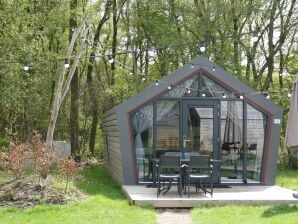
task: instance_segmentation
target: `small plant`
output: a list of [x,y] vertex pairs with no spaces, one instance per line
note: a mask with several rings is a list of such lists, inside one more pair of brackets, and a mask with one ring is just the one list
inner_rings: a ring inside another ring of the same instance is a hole
[[66,177],[66,179],[65,194],[67,191],[68,185],[70,178],[74,177],[74,176],[76,173],[77,169],[75,161],[71,158],[63,160],[62,160],[59,166],[59,170],[60,174]]
[[0,151],[0,170],[5,170],[8,157],[7,158],[7,153],[3,152]]
[[7,168],[12,172],[17,179],[21,177],[23,173],[24,169],[24,151],[28,150],[29,147],[27,143],[21,143],[21,144],[17,146],[13,143],[11,142],[9,146],[8,160],[8,164]]
[[37,132],[35,132],[33,137],[32,139],[33,143],[32,146],[34,158],[35,162],[36,170],[39,174],[39,185],[41,185],[41,181],[42,179],[46,179],[50,168],[51,162],[49,154],[46,149],[44,145],[41,141],[41,135]]

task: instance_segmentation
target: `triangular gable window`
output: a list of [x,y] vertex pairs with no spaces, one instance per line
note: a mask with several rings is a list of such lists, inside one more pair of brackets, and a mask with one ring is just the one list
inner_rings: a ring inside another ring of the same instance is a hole
[[201,73],[193,76],[185,81],[182,82],[177,84],[170,84],[168,85],[172,88],[160,97],[170,98],[189,97],[203,97],[220,98],[224,96],[225,95],[230,98],[232,98],[236,97],[233,93],[222,86],[215,81],[210,78],[207,74]]

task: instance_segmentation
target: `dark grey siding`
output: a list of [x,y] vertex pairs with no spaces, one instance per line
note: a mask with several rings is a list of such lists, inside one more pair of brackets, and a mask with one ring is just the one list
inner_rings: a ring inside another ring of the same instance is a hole
[[120,146],[119,133],[118,121],[117,116],[117,112],[116,107],[105,114],[105,116],[103,120],[103,125],[105,144],[105,157],[108,169],[111,174],[116,181],[121,184],[123,183],[123,176],[122,163]]

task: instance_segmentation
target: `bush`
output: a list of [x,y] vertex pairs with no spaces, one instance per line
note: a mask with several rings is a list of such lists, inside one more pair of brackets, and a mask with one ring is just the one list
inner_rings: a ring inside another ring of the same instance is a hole
[[67,191],[69,180],[71,178],[76,174],[77,168],[75,161],[71,158],[63,160],[62,160],[59,166],[59,170],[60,174],[66,177],[66,181],[65,192]]
[[9,147],[8,160],[8,164],[7,168],[13,173],[16,178],[20,178],[23,174],[24,170],[24,160],[25,162],[24,155],[24,151],[28,150],[29,148],[28,144],[26,143],[21,143],[21,144],[17,146],[13,143],[10,143]]
[[41,136],[39,133],[35,133],[32,140],[33,140],[32,148],[35,162],[36,167],[36,171],[40,174],[39,175],[42,179],[46,179],[51,165],[51,159],[48,152],[47,151],[45,146],[41,141]]
[[9,141],[5,138],[0,138],[0,151],[5,152],[7,152],[8,151]]

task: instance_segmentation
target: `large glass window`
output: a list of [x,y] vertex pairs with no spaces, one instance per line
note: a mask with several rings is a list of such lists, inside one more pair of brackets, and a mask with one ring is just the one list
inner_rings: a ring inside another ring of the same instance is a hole
[[197,74],[185,81],[172,86],[172,89],[160,97],[168,97],[166,98],[175,97],[201,97],[203,98],[208,97],[221,98],[224,94],[228,96],[226,97],[232,98],[236,97],[236,96],[215,81],[205,75],[206,74],[200,73],[202,74]]
[[153,105],[152,103],[145,106],[140,109],[136,112],[132,114],[133,137],[134,141],[134,146],[136,162],[139,182],[142,181],[146,181],[151,179],[151,174],[152,170],[150,166],[152,156],[153,152]]
[[198,76],[196,75],[191,78],[181,83],[176,86],[172,86],[172,89],[170,90],[165,94],[161,97],[181,97],[194,96],[198,96],[197,91],[198,93]]
[[187,128],[189,139],[189,150],[192,152],[197,152],[201,154],[204,154],[212,156],[213,150],[213,121],[214,123],[213,116],[213,107],[191,106],[189,107],[188,108],[188,123]]
[[222,182],[231,182],[233,179],[242,182],[243,178],[243,124],[243,101],[221,101],[221,116],[220,120],[221,124],[221,155],[222,161],[221,172]]
[[[221,182],[243,182],[245,173],[247,182],[259,182],[261,177],[261,171],[262,165],[267,117],[261,112],[250,104],[244,105],[244,101],[235,99],[236,95],[226,89],[203,73],[198,73],[169,90],[153,102],[144,106],[133,113],[131,118],[132,124],[134,149],[138,174],[139,182],[143,182],[152,181],[152,174],[153,168],[152,158],[159,158],[159,156],[167,152],[173,152],[177,153],[189,151],[204,154],[213,155],[217,158],[220,157],[221,162],[218,166],[218,170],[220,172]],[[210,98],[216,98],[212,107],[204,106],[200,106],[199,102],[207,102],[213,100]],[[243,141],[243,127],[247,128],[245,141]],[[220,107],[220,117],[218,125],[218,116],[214,116]],[[190,97],[194,97],[185,101],[185,97]],[[201,99],[209,97],[206,101]],[[226,93],[226,99],[222,98]],[[242,109],[246,108],[245,114]],[[191,102],[185,106],[184,103]],[[217,147],[219,141],[220,147]]]
[[161,155],[168,151],[180,151],[179,142],[179,110],[179,101],[175,100],[157,100],[156,103],[156,156],[157,158]]
[[248,181],[252,180],[256,181],[260,181],[263,155],[265,136],[266,124],[267,120],[265,116],[258,110],[252,106],[248,104],[247,107],[247,152],[248,156],[247,175]]
[[202,75],[201,78],[201,83],[200,87],[201,91],[201,96],[208,97],[219,97],[221,98],[224,94],[228,96],[229,98],[236,97],[232,94],[230,94],[230,91],[229,91],[220,85],[216,82],[209,78],[205,75]]

